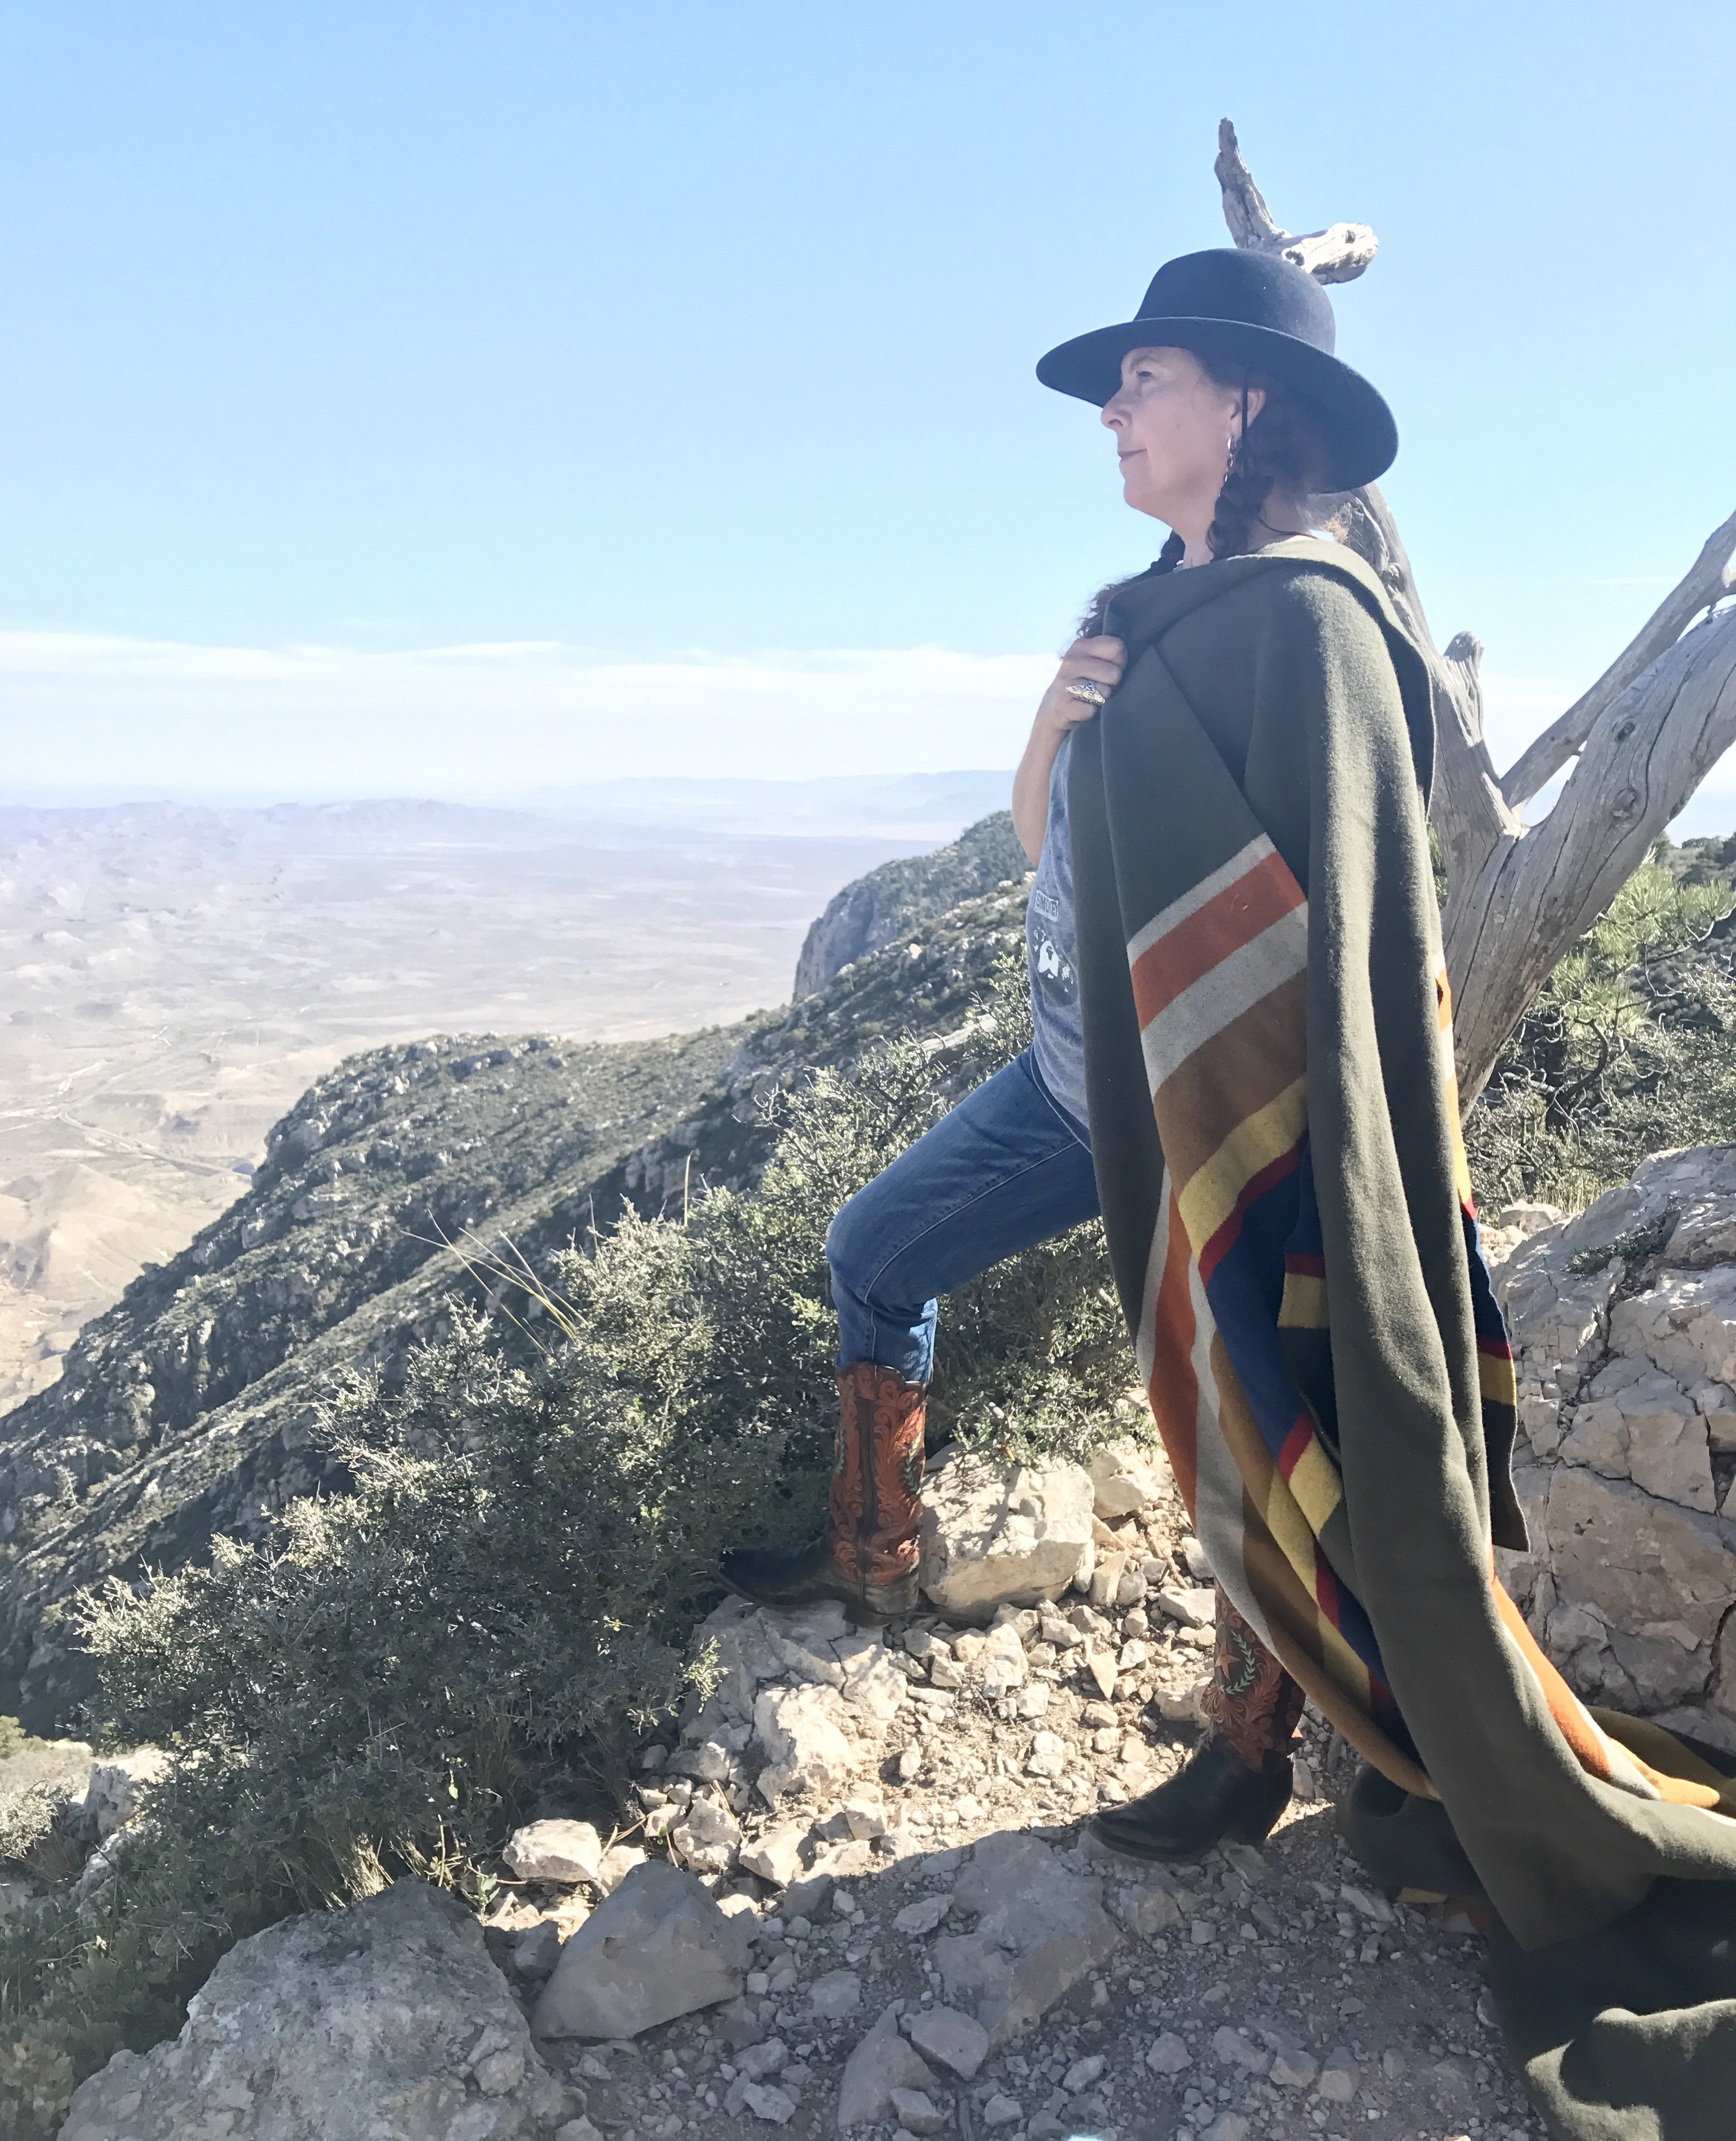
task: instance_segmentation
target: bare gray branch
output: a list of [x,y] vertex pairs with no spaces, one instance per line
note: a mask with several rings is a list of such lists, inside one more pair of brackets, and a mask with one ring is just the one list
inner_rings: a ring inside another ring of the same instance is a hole
[[1736,582],[1730,561],[1736,549],[1736,514],[1711,535],[1694,565],[1630,643],[1589,690],[1523,752],[1502,782],[1503,794],[1516,808],[1536,795],[1581,750],[1600,714],[1650,664],[1675,642],[1694,619],[1727,594]]
[[1278,253],[1324,283],[1342,283],[1359,276],[1372,262],[1378,242],[1369,226],[1349,222],[1335,223],[1320,232],[1296,235],[1276,224],[1240,154],[1233,122],[1226,117],[1219,125],[1219,151],[1214,167],[1221,188],[1226,223],[1237,248]]

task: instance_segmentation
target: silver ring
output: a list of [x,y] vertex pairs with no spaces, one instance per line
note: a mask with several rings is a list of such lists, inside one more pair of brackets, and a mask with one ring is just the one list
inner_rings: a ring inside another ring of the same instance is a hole
[[1107,696],[1098,686],[1088,681],[1078,681],[1064,687],[1066,694],[1082,702],[1100,708],[1107,703]]

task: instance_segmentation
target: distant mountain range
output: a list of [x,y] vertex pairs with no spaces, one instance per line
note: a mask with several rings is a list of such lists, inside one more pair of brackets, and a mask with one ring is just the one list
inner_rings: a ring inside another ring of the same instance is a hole
[[114,790],[0,791],[0,840],[101,812],[120,822],[144,815],[162,829],[219,830],[240,813],[252,825],[275,823],[291,831],[315,824],[333,832],[490,839],[535,837],[530,820],[591,827],[775,837],[852,836],[940,842],[950,839],[965,825],[1008,806],[1012,776],[1009,770],[963,770],[949,772],[835,776],[807,780],[624,778],[585,785],[508,792],[471,801],[406,798],[273,799],[224,794],[185,796]]

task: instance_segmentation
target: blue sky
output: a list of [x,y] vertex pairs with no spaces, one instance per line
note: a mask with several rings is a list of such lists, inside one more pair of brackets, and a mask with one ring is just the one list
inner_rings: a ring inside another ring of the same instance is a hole
[[1736,12],[1724,4],[1181,7],[1166,4],[617,5],[12,2],[0,10],[0,684],[11,704],[8,786],[128,783],[299,793],[418,789],[461,794],[621,772],[815,773],[1013,762],[1032,693],[1092,586],[1154,555],[1161,532],[1126,511],[1092,412],[1036,386],[1031,366],[1050,342],[1127,313],[1159,259],[1226,237],[1211,162],[1226,111],[1276,215],[1299,230],[1347,216],[1374,224],[1382,251],[1365,279],[1338,293],[1341,351],[1388,391],[1404,442],[1388,486],[1438,634],[1478,632],[1503,757],[1595,675],[1736,503],[1729,375],[1736,307],[1725,240]]

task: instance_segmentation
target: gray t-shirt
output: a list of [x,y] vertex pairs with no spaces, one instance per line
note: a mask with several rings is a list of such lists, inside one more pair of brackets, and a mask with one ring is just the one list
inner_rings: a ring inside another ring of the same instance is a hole
[[1068,820],[1068,779],[1072,739],[1071,731],[1063,740],[1050,774],[1046,830],[1027,909],[1027,949],[1033,1028],[1033,1056],[1043,1085],[1084,1135],[1087,1123],[1081,1013],[1076,968],[1073,888]]

